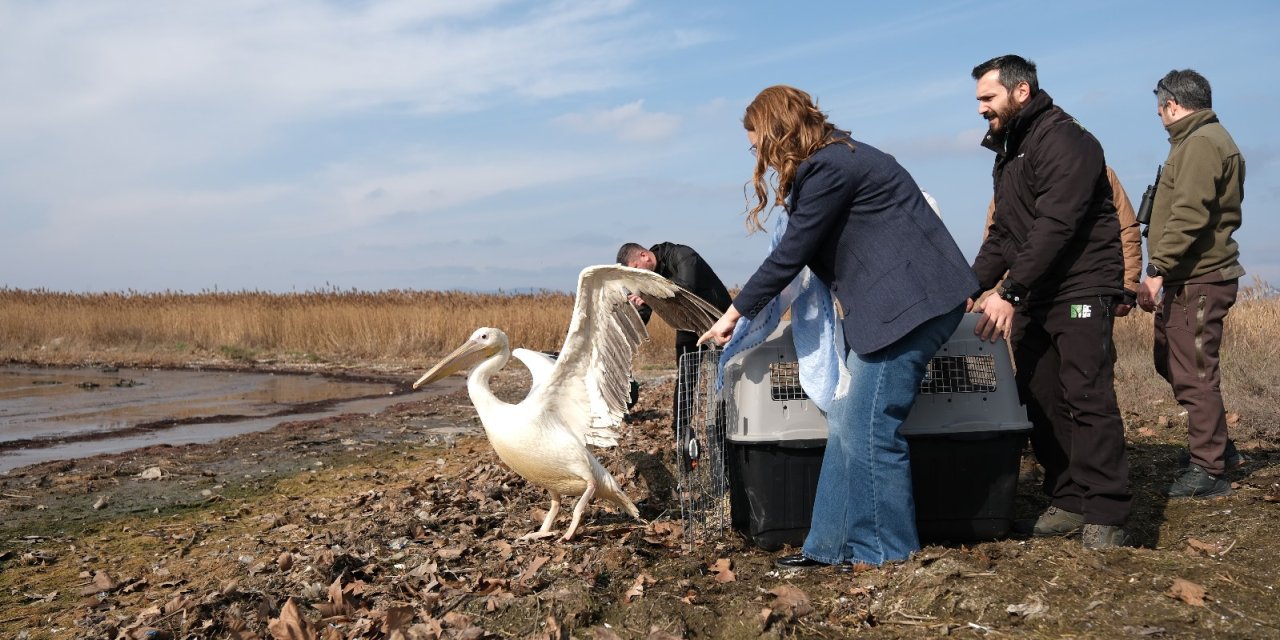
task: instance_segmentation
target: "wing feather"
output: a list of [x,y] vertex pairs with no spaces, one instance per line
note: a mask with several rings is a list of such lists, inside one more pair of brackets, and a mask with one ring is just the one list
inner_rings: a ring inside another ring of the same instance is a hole
[[629,293],[637,293],[673,328],[703,333],[720,317],[720,311],[697,296],[653,272],[616,265],[586,267],[580,274],[575,304],[565,342],[553,369],[541,387],[534,390],[527,400],[540,403],[556,413],[555,421],[569,427],[586,443],[602,446],[615,446],[619,435],[614,428],[621,423],[629,397],[631,364],[636,350],[649,336],[642,320],[628,298]]

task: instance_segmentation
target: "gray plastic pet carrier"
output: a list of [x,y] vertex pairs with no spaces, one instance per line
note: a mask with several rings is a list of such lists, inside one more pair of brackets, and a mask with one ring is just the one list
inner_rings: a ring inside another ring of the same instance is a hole
[[[690,540],[724,530],[724,501],[717,492],[728,491],[728,522],[764,549],[801,544],[808,529],[827,432],[826,417],[803,392],[789,325],[785,321],[762,345],[738,355],[725,367],[722,401],[711,393],[719,351],[686,355],[703,370],[701,392],[688,398],[687,414],[695,418],[682,436],[682,487],[697,488],[681,503]],[[966,314],[956,331],[931,360],[916,401],[901,429],[910,446],[918,529],[926,540],[971,540],[998,537],[1008,532],[1020,457],[1030,425],[1018,398],[1006,342],[982,342],[973,333],[978,315]],[[690,443],[696,446],[695,465],[688,466]]]

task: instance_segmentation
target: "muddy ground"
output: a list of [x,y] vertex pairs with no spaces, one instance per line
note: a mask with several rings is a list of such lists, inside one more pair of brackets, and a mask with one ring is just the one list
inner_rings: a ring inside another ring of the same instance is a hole
[[[759,637],[976,638],[1279,638],[1280,464],[1273,438],[1239,441],[1251,463],[1233,475],[1237,491],[1227,498],[1167,502],[1158,491],[1174,473],[1184,430],[1176,417],[1127,415],[1136,506],[1130,524],[1137,547],[1103,552],[1085,551],[1077,539],[1008,539],[970,544],[932,544],[904,564],[840,573],[828,568],[798,572],[775,571],[773,557],[734,533],[704,537],[691,549],[685,545],[669,426],[670,376],[646,380],[623,446],[600,454],[647,520],[639,523],[604,507],[591,510],[576,540],[515,541],[538,526],[548,504],[547,495],[503,467],[485,439],[464,392],[406,397],[405,403],[381,414],[296,423],[207,445],[165,447],[31,467],[0,477],[0,636],[7,638],[754,638]],[[1035,467],[1024,459],[1013,513],[1027,519],[1043,508]],[[528,383],[519,373],[505,373],[498,380],[499,392],[514,398]]]

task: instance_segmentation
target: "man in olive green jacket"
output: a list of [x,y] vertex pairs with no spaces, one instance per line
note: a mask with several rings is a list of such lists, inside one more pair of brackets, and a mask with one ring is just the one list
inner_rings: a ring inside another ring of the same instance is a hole
[[1190,69],[1169,71],[1156,85],[1159,116],[1169,134],[1171,150],[1159,176],[1148,231],[1148,263],[1138,302],[1143,309],[1156,312],[1154,350],[1155,368],[1171,385],[1176,399],[1188,414],[1190,463],[1168,489],[1169,497],[1209,497],[1231,493],[1231,484],[1221,476],[1227,469],[1245,463],[1228,439],[1226,417],[1220,387],[1219,354],[1224,320],[1238,293],[1238,280],[1245,272],[1239,261],[1239,249],[1231,234],[1241,226],[1245,161],[1236,145],[1213,111],[1210,85],[1204,77]]

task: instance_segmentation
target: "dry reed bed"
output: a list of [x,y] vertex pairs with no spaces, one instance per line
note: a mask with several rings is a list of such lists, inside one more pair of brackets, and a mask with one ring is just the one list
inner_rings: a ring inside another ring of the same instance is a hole
[[[109,357],[120,361],[176,364],[190,357],[218,356],[245,361],[267,358],[338,362],[362,361],[389,362],[417,361],[449,352],[480,326],[499,327],[509,335],[513,345],[547,351],[560,350],[571,313],[574,298],[568,293],[494,294],[398,290],[377,292],[324,291],[290,294],[257,292],[151,293],[108,293],[78,294],[0,288],[0,358],[65,364]],[[674,332],[658,319],[650,325],[652,341],[641,348],[643,357],[669,354],[674,347]]]
[[[73,294],[0,288],[0,358],[50,364],[97,363],[175,365],[212,358],[240,361],[326,362],[350,365],[411,364],[418,367],[451,350],[479,326],[498,326],[510,335],[513,345],[548,351],[560,349],[574,300],[568,293],[495,294],[419,291],[321,291],[293,294],[246,292]],[[1230,314],[1223,354],[1224,393],[1229,408],[1242,416],[1239,435],[1280,439],[1280,305],[1280,298],[1256,299],[1246,293]],[[1151,315],[1136,310],[1116,323],[1117,388],[1121,406],[1140,422],[1178,414],[1167,384],[1155,374],[1151,362]],[[637,367],[670,367],[675,333],[658,319],[650,327],[653,340],[642,348]]]
[[[1224,343],[1221,350],[1222,387],[1224,400],[1228,410],[1240,416],[1240,422],[1232,425],[1232,437],[1238,439],[1259,438],[1272,443],[1280,443],[1280,298],[1259,299],[1247,290],[1227,317]],[[1122,409],[1137,415],[1140,421],[1154,421],[1160,416],[1170,417],[1172,426],[1182,426],[1181,410],[1175,404],[1168,384],[1155,373],[1151,349],[1153,334],[1151,315],[1136,309],[1127,317],[1117,319],[1114,335],[1117,353],[1116,374],[1117,393]]]

